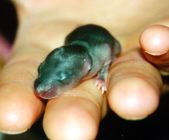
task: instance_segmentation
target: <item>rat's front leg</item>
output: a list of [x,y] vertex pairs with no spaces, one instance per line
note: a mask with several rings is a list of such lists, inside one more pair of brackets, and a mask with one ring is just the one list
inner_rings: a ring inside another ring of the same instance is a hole
[[109,64],[104,65],[98,73],[96,79],[96,86],[97,86],[100,91],[101,89],[102,94],[104,94],[107,90],[107,83],[108,71],[110,66],[110,62]]

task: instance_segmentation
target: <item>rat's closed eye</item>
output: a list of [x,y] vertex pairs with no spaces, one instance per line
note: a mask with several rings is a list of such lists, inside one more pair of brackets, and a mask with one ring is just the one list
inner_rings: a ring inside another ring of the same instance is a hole
[[65,83],[68,83],[69,79],[72,75],[72,73],[65,71],[61,71],[63,72],[56,73],[56,75],[55,75],[57,78],[57,80]]
[[61,72],[61,73],[55,75],[60,79],[58,80],[65,80],[67,78],[67,74],[65,72]]

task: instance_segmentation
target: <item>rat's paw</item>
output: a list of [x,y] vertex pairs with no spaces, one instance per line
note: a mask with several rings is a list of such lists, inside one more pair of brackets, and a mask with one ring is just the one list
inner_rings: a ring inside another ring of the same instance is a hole
[[100,90],[101,90],[102,95],[103,94],[107,91],[106,82],[105,81],[100,79],[96,79],[96,80],[95,86]]

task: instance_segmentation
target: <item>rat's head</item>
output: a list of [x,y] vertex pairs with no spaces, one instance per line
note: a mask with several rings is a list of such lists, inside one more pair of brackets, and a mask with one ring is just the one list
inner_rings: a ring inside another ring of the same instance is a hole
[[56,49],[50,53],[47,57],[44,62],[41,63],[38,69],[38,77],[35,81],[34,87],[35,85],[36,94],[42,98],[47,99],[53,98],[54,97],[64,91],[75,86],[88,72],[89,71],[91,66],[91,62],[90,58],[84,49],[80,47],[81,48],[75,47],[66,47],[68,46]]

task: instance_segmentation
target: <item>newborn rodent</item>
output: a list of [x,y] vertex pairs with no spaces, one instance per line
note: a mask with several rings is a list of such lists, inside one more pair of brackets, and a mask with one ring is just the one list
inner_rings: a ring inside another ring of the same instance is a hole
[[53,98],[70,89],[78,85],[82,80],[86,79],[91,78],[97,75],[97,84],[99,88],[101,88],[102,92],[106,91],[106,80],[108,72],[109,67],[113,60],[119,55],[121,51],[121,47],[119,42],[104,28],[97,25],[90,24],[82,26],[75,29],[66,37],[65,41],[64,46],[54,49],[46,58],[40,65],[38,69],[38,76],[34,83],[35,93],[38,96],[44,99],[49,99]]

